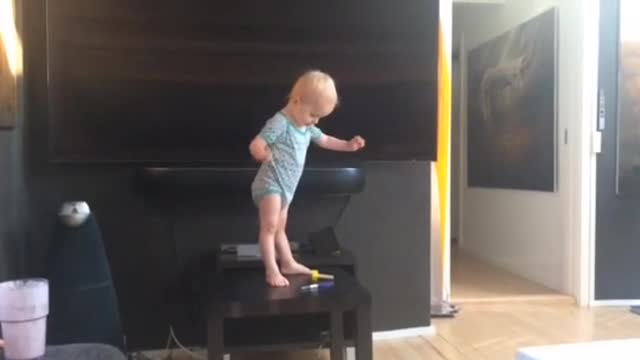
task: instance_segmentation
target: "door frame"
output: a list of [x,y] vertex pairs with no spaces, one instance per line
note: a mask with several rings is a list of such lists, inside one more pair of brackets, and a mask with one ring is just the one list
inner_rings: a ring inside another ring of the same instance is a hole
[[574,243],[573,254],[573,293],[579,306],[593,306],[595,297],[594,291],[595,285],[595,244],[597,164],[597,155],[600,151],[601,139],[601,132],[597,130],[598,108],[600,32],[600,0],[585,0],[582,8],[583,48],[583,73],[582,112],[585,125],[580,127],[579,138],[573,145],[575,155],[572,159],[571,169],[572,177],[572,189],[571,213],[572,224],[570,233]]
[[[600,18],[600,1],[612,1],[610,0],[583,0],[577,8],[581,12],[582,52],[582,91],[575,111],[581,114],[581,123],[568,124],[569,164],[568,168],[570,189],[567,200],[563,201],[567,220],[565,227],[565,238],[569,247],[566,262],[569,269],[571,292],[578,306],[585,307],[597,305],[594,292],[595,284],[595,251],[596,169],[596,162],[600,141],[600,134],[597,130],[598,108],[598,97]],[[466,170],[461,168],[459,182],[451,186],[457,186],[460,194],[458,207],[459,212],[459,241],[464,241],[463,220],[461,208]],[[460,136],[466,136],[465,122],[466,118],[463,109],[460,118],[462,125]],[[463,66],[466,49],[463,40],[459,55],[460,59],[459,64]],[[461,107],[466,101],[466,94],[463,90],[460,94]],[[462,84],[467,80],[463,70],[459,80]],[[444,283],[444,289],[450,289],[450,284]],[[449,2],[451,0],[441,0],[441,4]],[[562,16],[559,21],[563,21]]]
[[[598,95],[599,43],[600,0],[583,0],[578,8],[581,13],[582,51],[582,91],[575,111],[581,114],[581,122],[568,124],[569,163],[568,168],[570,190],[563,204],[567,219],[565,227],[565,237],[568,248],[566,262],[568,269],[570,292],[579,306],[592,306],[594,299],[595,260],[596,159],[600,133],[596,132]],[[460,178],[457,184],[451,184],[458,187],[459,195],[458,212],[460,242],[464,242],[464,220],[462,212],[463,192],[466,179],[466,172],[463,167],[459,173]],[[466,115],[463,108],[460,118],[462,125],[460,131],[460,136],[466,136]],[[459,65],[464,67],[466,51],[463,39],[459,53]],[[460,97],[461,107],[466,101],[466,92],[461,90]],[[463,68],[459,81],[463,84],[467,78]]]

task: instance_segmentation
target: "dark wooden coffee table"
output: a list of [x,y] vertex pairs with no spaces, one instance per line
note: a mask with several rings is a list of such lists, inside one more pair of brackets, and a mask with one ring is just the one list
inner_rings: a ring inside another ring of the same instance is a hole
[[[372,360],[371,299],[370,294],[353,276],[337,267],[330,272],[336,276],[333,287],[315,292],[306,292],[301,290],[302,285],[311,284],[307,276],[297,276],[289,277],[291,285],[286,288],[272,288],[266,285],[263,272],[252,270],[229,272],[215,278],[210,289],[210,301],[208,309],[208,354],[210,360],[222,360],[225,353],[294,350],[329,347],[332,360],[343,359],[346,346],[354,346],[357,360]],[[344,315],[352,317],[348,319]]]

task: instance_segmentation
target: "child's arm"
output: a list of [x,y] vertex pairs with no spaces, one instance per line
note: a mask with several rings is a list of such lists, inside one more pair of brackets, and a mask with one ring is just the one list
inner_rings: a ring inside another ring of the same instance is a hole
[[272,157],[270,145],[274,143],[285,130],[287,127],[287,120],[282,116],[274,116],[266,122],[265,126],[261,130],[259,134],[252,140],[249,146],[249,150],[253,158],[257,161],[262,163],[263,162],[271,161]]
[[266,141],[260,136],[256,136],[250,144],[249,149],[251,154],[256,161],[261,162],[269,161],[271,158],[271,152]]
[[323,134],[316,140],[316,144],[322,148],[335,151],[353,152],[359,150],[365,146],[365,141],[361,136],[356,136],[349,141],[344,140],[333,137],[328,135]]

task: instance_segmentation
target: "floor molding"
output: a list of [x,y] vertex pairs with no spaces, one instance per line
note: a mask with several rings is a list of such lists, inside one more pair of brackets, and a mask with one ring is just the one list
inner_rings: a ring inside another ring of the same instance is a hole
[[627,300],[595,300],[591,302],[591,306],[594,307],[615,307],[632,306],[636,306],[640,305],[640,300],[636,299],[629,299]]
[[405,338],[423,336],[432,336],[436,334],[436,328],[432,325],[427,327],[420,327],[386,331],[373,332],[373,341],[392,340],[401,339]]
[[502,296],[488,297],[488,296],[473,298],[469,297],[465,298],[453,298],[452,302],[462,308],[465,304],[485,304],[508,303],[536,302],[543,303],[549,303],[566,304],[570,305],[577,304],[573,296],[560,294],[554,295],[519,295],[507,296],[509,295]]

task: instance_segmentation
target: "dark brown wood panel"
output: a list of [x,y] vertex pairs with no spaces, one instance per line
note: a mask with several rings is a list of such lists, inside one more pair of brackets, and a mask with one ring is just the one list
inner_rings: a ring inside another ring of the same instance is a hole
[[[48,4],[48,57],[51,122],[52,158],[65,161],[249,162],[246,144],[268,118],[283,105],[289,88],[297,75],[307,69],[320,68],[336,78],[342,103],[339,109],[321,128],[344,138],[359,134],[367,137],[369,145],[363,153],[339,157],[348,160],[435,160],[437,80],[437,2],[426,0],[405,0],[396,2],[368,0],[311,2],[299,1],[268,1],[57,0]],[[335,154],[319,152],[311,157],[320,160],[339,159]]]

